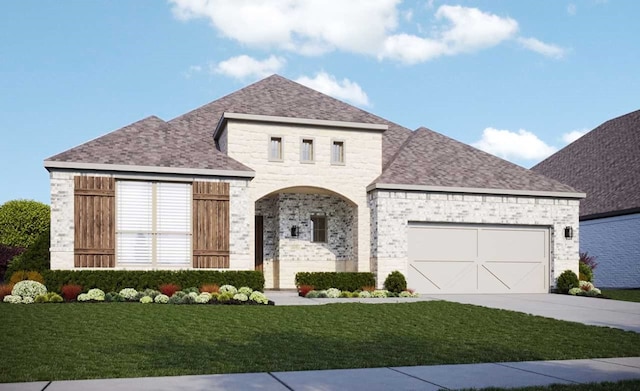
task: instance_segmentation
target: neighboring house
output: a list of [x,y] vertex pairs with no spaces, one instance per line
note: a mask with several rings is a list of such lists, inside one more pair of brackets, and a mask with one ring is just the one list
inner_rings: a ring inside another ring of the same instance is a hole
[[152,116],[47,159],[43,165],[50,171],[52,218],[51,266],[56,269],[106,268],[129,269],[198,269],[263,270],[268,288],[294,288],[294,275],[300,271],[372,271],[379,287],[390,272],[397,269],[407,276],[410,286],[421,292],[548,292],[564,269],[577,271],[578,236],[565,235],[565,227],[577,229],[580,194],[572,188],[424,128],[413,131],[291,81],[276,74],[167,122]]
[[640,287],[640,110],[607,121],[531,169],[535,171],[570,185],[585,192],[587,196],[580,205],[580,250],[597,257],[598,266],[595,271],[595,282],[597,286],[608,287]]

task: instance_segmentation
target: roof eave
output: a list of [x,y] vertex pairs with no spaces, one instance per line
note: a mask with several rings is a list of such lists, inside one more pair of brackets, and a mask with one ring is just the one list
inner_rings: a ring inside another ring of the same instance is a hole
[[383,183],[374,183],[366,187],[367,193],[376,190],[389,190],[412,191],[428,192],[449,193],[475,194],[496,195],[526,196],[533,197],[566,198],[571,199],[582,199],[586,197],[586,193],[572,192],[548,191],[520,190],[508,189],[473,188],[465,187],[452,187],[424,185],[392,184]]
[[164,167],[150,166],[111,164],[76,162],[71,162],[44,160],[44,166],[49,172],[53,169],[80,170],[112,171],[119,172],[136,172],[143,173],[166,174],[188,175],[211,176],[233,177],[242,178],[251,178],[255,177],[255,171],[228,170],[180,167]]

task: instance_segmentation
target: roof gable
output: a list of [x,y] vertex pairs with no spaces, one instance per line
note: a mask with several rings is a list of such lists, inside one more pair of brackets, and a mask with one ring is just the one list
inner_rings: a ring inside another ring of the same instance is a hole
[[379,178],[373,183],[380,184],[412,185],[427,186],[437,188],[442,187],[547,192],[577,193],[571,187],[541,175],[428,129],[423,127],[414,131]]
[[640,208],[640,110],[609,120],[533,167],[532,170],[570,185],[587,193],[587,197],[581,204],[580,213],[581,217],[627,211]]

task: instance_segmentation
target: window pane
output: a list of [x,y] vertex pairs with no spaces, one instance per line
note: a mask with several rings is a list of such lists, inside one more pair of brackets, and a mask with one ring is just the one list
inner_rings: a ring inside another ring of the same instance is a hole
[[118,252],[117,259],[118,263],[127,264],[151,264],[152,258],[152,242],[150,233],[118,233],[117,238],[117,248]]
[[150,232],[152,227],[152,184],[148,182],[128,182],[118,182],[116,195],[117,199],[117,231],[137,231]]
[[343,163],[344,161],[344,143],[341,141],[334,141],[332,145],[332,162],[337,163]]
[[327,242],[326,227],[326,217],[322,216],[312,216],[311,219],[313,233],[312,238],[312,242]]
[[191,185],[180,183],[157,183],[157,228],[158,232],[170,232],[189,233],[191,230]]
[[281,160],[282,158],[282,139],[279,137],[272,137],[270,143],[270,159]]
[[157,244],[157,260],[158,264],[169,264],[174,265],[189,266],[191,262],[191,236],[188,234],[165,234],[161,233],[156,236]]
[[307,139],[308,140],[303,140],[302,145],[302,153],[301,160],[306,161],[312,161],[314,160],[313,147],[313,140]]

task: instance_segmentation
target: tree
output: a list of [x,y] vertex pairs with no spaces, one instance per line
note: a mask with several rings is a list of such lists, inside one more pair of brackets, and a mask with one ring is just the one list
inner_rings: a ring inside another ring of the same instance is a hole
[[13,200],[5,203],[0,206],[0,243],[8,246],[28,248],[32,245],[41,234],[49,230],[50,226],[50,206],[33,200]]

